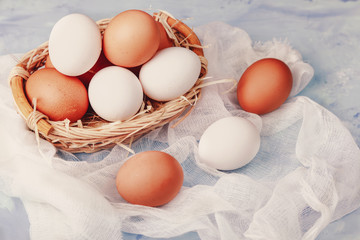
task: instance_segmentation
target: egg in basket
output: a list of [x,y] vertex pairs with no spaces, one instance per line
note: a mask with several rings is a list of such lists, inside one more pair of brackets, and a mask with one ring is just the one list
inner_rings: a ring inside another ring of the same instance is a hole
[[32,130],[37,134],[59,148],[71,152],[93,152],[111,147],[117,144],[122,145],[129,144],[145,134],[172,121],[181,115],[185,118],[200,97],[203,79],[207,71],[207,61],[204,56],[201,43],[192,29],[166,12],[160,11],[152,16],[140,10],[127,10],[110,19],[105,19],[95,22],[83,14],[70,14],[59,20],[52,29],[49,40],[38,47],[25,54],[20,61],[11,71],[10,80],[13,95],[18,111]]

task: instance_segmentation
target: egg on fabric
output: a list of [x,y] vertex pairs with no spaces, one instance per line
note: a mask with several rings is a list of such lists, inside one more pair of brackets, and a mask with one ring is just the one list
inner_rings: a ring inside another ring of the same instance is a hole
[[159,101],[167,101],[175,99],[183,95],[193,87],[199,77],[201,69],[201,62],[198,56],[192,51],[186,48],[178,47],[169,47],[157,52],[155,56],[141,67],[139,77],[145,94],[152,99]]
[[140,205],[155,207],[163,205],[169,202],[175,198],[180,190],[183,183],[184,176],[182,168],[178,161],[172,156],[164,152],[158,151],[146,151],[134,155],[127,160],[120,168],[116,177],[116,186],[119,193],[127,202]]
[[160,41],[160,35],[158,27],[152,16],[145,12],[140,10],[128,10],[123,12],[122,12],[112,18],[104,32],[103,41],[103,48],[105,55],[114,65],[131,68],[141,65],[149,60],[155,54],[158,49]]
[[273,58],[265,58],[255,62],[247,68],[239,80],[237,88],[237,96],[240,106],[246,111],[258,114],[265,114],[273,111],[280,107],[286,100],[291,92],[293,80],[291,71],[287,65],[281,60]]
[[137,77],[129,70],[125,68],[117,66],[109,66],[98,71],[91,80],[88,88],[88,92],[90,104],[94,111],[102,118],[109,121],[120,121],[128,119],[137,113],[143,102],[143,93],[141,85]]
[[260,134],[255,125],[245,118],[237,117],[227,117],[216,121],[209,126],[204,132],[199,141],[198,151],[200,159],[199,161],[210,167],[220,170],[232,170],[243,167],[251,161],[255,157],[259,150],[260,146]]
[[73,76],[77,76],[83,74],[91,69],[99,58],[102,47],[102,39],[100,31],[95,21],[85,15],[77,13],[73,13],[65,16],[58,21],[56,23],[53,27],[49,39],[49,46],[48,46],[50,58],[53,65],[58,71],[66,75]]
[[26,82],[25,89],[29,102],[33,105],[35,104],[33,101],[36,97],[36,109],[49,117],[50,120],[57,121],[68,119],[72,122],[74,122],[82,118],[86,112],[89,104],[87,91],[85,87],[78,78],[64,75],[59,72],[54,68],[44,68],[38,70],[31,75]]

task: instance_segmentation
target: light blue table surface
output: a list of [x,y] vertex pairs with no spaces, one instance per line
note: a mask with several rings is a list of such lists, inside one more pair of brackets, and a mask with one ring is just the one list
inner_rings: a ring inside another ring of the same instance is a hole
[[[249,34],[253,41],[268,41],[274,38],[287,41],[302,54],[304,61],[312,65],[315,71],[315,75],[311,82],[300,94],[307,96],[328,109],[339,117],[352,134],[356,142],[360,147],[360,1],[354,0],[288,0],[275,1],[255,0],[210,0],[206,1],[186,0],[179,1],[175,0],[162,1],[158,0],[111,1],[49,0],[0,0],[0,55],[19,53],[24,53],[47,41],[53,24],[63,16],[70,13],[79,12],[87,15],[96,20],[111,17],[126,9],[140,9],[152,12],[165,9],[179,19],[191,17],[186,23],[190,26],[195,27],[215,21],[222,21],[245,30]],[[0,240],[29,239],[28,233],[29,224],[26,213],[20,200],[7,197],[0,192]],[[318,236],[317,240],[353,240],[360,239],[360,209],[332,223]],[[198,239],[197,233],[190,233],[172,239]],[[146,237],[124,233],[124,239],[152,239]],[[11,212],[3,206],[12,201],[15,206]]]

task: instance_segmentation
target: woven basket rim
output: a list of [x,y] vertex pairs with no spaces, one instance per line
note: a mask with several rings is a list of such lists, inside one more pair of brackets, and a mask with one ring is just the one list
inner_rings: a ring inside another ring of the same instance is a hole
[[[109,122],[102,119],[95,114],[87,113],[79,122],[71,123],[67,120],[61,121],[50,121],[47,116],[36,110],[36,105],[32,107],[27,98],[24,89],[25,82],[32,73],[43,66],[48,55],[48,42],[45,42],[36,48],[25,54],[9,75],[9,79],[16,107],[19,113],[26,122],[29,128],[34,131],[37,137],[41,137],[52,143],[57,148],[71,152],[94,152],[111,147],[117,144],[123,146],[130,144],[135,140],[152,130],[171,122],[188,110],[188,112],[182,118],[186,118],[200,98],[203,79],[207,72],[207,61],[204,55],[201,42],[191,28],[181,21],[176,19],[166,12],[161,11],[153,15],[156,21],[159,21],[164,27],[168,35],[173,41],[175,46],[188,48],[194,52],[199,56],[202,66],[200,76],[192,88],[184,95],[176,99],[165,102],[158,102],[146,97],[142,107],[138,113],[133,117],[125,121]],[[111,18],[106,18],[96,22],[102,35]]]

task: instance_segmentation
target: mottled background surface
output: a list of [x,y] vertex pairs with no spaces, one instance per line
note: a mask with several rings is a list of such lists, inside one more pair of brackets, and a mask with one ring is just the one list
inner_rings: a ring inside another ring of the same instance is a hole
[[[265,41],[276,39],[287,41],[302,54],[305,61],[312,65],[315,70],[315,75],[312,81],[300,94],[311,98],[337,115],[352,134],[356,142],[360,146],[360,14],[360,2],[347,0],[315,0],[311,1],[299,0],[286,1],[244,0],[210,0],[206,1],[186,0],[179,1],[175,0],[162,1],[158,0],[110,1],[91,1],[69,0],[60,1],[50,0],[0,0],[0,55],[19,53],[24,53],[47,41],[52,27],[62,16],[76,12],[85,14],[96,20],[112,17],[124,10],[137,8],[150,12],[165,10],[180,19],[187,19],[186,23],[192,27],[200,26],[215,21],[221,21],[243,29],[248,32],[253,41]],[[28,239],[28,232],[29,222],[20,200],[16,199],[11,199],[0,192],[0,240],[20,239]],[[347,239],[355,240],[360,239],[360,210],[358,210],[331,224],[321,234],[316,240],[338,240]],[[174,239],[198,239],[194,232]],[[126,234],[124,239],[150,239],[145,237]]]

